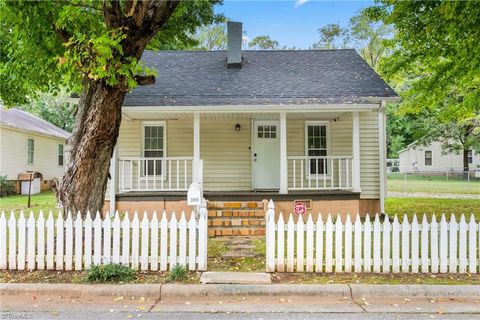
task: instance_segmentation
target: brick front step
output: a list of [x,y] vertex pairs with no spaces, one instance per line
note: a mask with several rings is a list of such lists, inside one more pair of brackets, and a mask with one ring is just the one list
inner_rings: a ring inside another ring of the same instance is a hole
[[214,228],[210,227],[208,230],[208,235],[212,237],[215,236],[229,236],[240,235],[244,236],[255,235],[265,235],[266,229],[264,228],[254,228],[222,227]]
[[265,222],[264,218],[245,218],[241,219],[237,218],[225,218],[227,217],[219,218],[215,217],[208,220],[208,226],[211,227],[230,226],[234,227],[249,226],[265,226]]
[[255,210],[209,210],[208,213],[209,218],[218,217],[265,217],[265,212],[262,210],[257,209]]
[[263,202],[220,202],[216,201],[210,202],[209,200],[208,205],[208,209],[262,209],[263,211]]

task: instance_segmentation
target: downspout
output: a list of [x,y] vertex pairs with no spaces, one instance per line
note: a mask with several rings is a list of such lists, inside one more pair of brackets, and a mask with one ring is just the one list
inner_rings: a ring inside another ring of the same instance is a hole
[[386,118],[385,111],[386,101],[383,99],[378,110],[378,119],[379,141],[379,182],[380,204],[380,213],[385,213],[385,208],[386,186],[386,167],[385,169],[386,161]]

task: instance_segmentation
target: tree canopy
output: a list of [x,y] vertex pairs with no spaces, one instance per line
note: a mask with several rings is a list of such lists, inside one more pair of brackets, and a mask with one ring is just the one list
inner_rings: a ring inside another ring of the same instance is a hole
[[267,35],[265,36],[258,36],[252,39],[248,44],[249,48],[265,50],[273,50],[278,48],[279,46],[279,42],[270,38],[271,37]]

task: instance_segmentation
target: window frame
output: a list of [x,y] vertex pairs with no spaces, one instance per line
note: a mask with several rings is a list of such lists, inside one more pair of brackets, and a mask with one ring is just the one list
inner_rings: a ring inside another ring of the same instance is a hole
[[[57,147],[57,164],[59,167],[63,167],[64,165],[64,148],[65,148],[64,144],[58,144]],[[60,163],[60,156],[62,160],[62,161],[61,165]],[[60,146],[62,150],[61,154],[60,152]]]
[[[27,147],[26,145],[27,152],[27,158],[26,160],[27,164],[34,164],[35,162],[35,140],[32,138],[27,138]],[[32,153],[31,162],[29,158],[30,150],[29,142],[32,141],[32,149],[31,151]]]
[[[433,152],[430,150],[424,150],[424,165],[427,166],[432,166],[433,164]],[[431,154],[430,155],[430,159],[429,157],[430,162],[431,163],[427,164],[427,153]]]
[[468,152],[467,159],[468,164],[473,164],[474,153],[473,150],[469,150]]
[[[309,120],[305,121],[304,128],[304,154],[307,158],[309,149],[308,144],[308,127],[317,125],[318,126],[326,126],[326,157],[330,157],[330,122],[326,120]],[[329,163],[327,163],[326,168],[326,173],[320,174],[312,174],[310,171],[310,162],[307,162],[307,164],[305,167],[305,173],[308,178],[324,178],[329,179],[331,176],[331,170],[329,167]]]
[[[140,158],[147,158],[145,155],[145,127],[150,127],[154,126],[163,128],[163,158],[167,158],[167,125],[166,121],[141,121],[141,143],[142,147],[141,154]],[[166,169],[165,162],[163,160],[161,170],[162,171],[160,175],[156,174],[155,176],[160,178],[164,180],[166,179],[165,171]],[[142,163],[141,176],[142,179],[149,179],[155,175],[149,175],[145,170]]]

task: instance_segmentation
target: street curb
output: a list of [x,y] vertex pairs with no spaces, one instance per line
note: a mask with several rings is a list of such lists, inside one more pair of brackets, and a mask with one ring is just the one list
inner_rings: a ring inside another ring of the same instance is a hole
[[353,298],[358,299],[364,297],[382,297],[386,296],[391,297],[465,297],[473,298],[480,297],[480,285],[385,285],[350,284]]
[[213,296],[298,296],[341,297],[350,296],[350,288],[346,285],[322,285],[274,284],[247,285],[227,284],[193,284],[189,285],[169,284],[162,285],[162,298],[172,297]]
[[0,283],[0,296],[36,295],[61,296],[72,297],[70,296],[79,297],[85,296],[92,297],[117,296],[136,297],[141,297],[157,299],[160,297],[160,284],[98,284],[94,285],[82,284],[46,284],[26,283],[22,284],[6,283]]
[[480,285],[395,285],[335,284],[320,285],[312,284],[279,284],[247,285],[219,284],[121,284],[98,284],[94,285],[82,284],[42,284],[30,283],[26,284],[0,283],[0,296],[38,295],[76,297],[100,297],[109,296],[142,297],[156,299],[174,297],[236,296],[307,296],[330,297],[347,297],[356,299],[372,297],[457,297],[480,298]]

